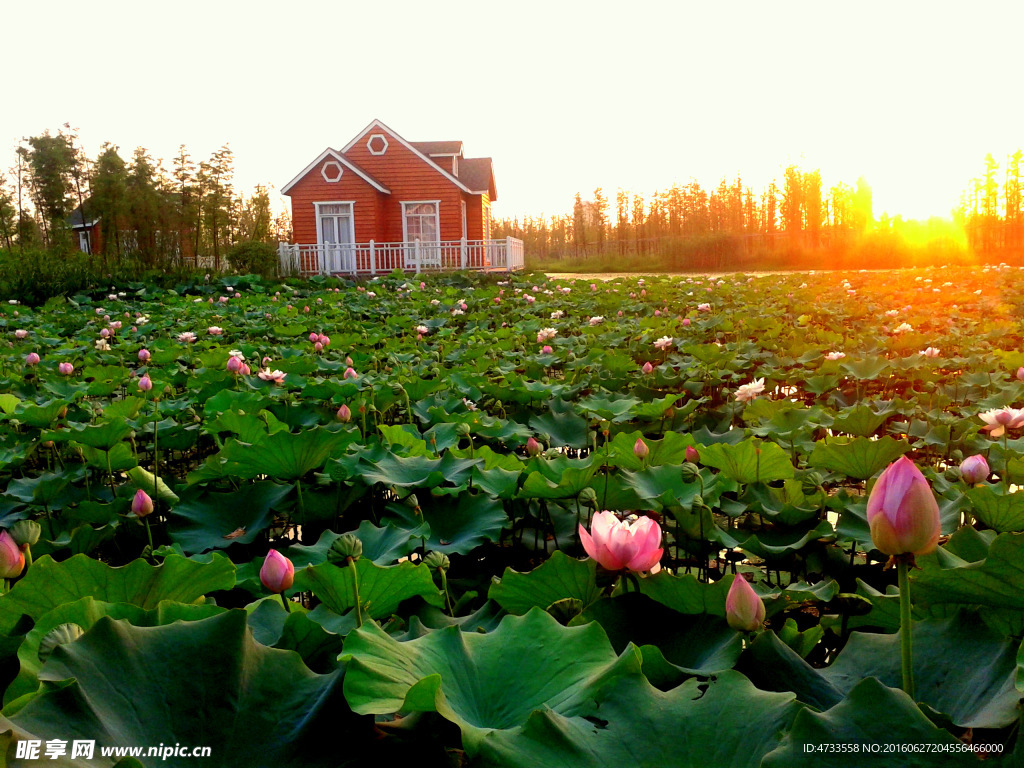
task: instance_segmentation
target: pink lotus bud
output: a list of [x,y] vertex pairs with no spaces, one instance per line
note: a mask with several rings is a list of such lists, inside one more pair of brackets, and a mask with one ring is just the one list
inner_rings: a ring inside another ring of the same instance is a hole
[[227,303],[229,299],[227,296],[222,296],[220,297],[219,298],[219,302],[222,303]]
[[650,452],[649,448],[642,438],[638,437],[634,445],[633,452],[636,457],[642,460],[647,458]]
[[608,570],[616,571],[626,569],[633,571],[650,571],[656,569],[663,553],[660,546],[662,534],[659,524],[651,518],[644,516],[631,523],[619,520],[613,511],[600,511],[594,514],[589,534],[580,524],[579,529],[580,538],[586,553],[600,565]]
[[617,315],[619,317],[623,317],[623,312],[622,310],[618,310]]
[[700,462],[700,455],[696,448],[692,445],[686,447],[685,451],[685,455],[686,461],[696,464]]
[[596,292],[598,290],[596,284],[592,284],[590,285],[590,289],[592,292]]
[[28,331],[23,329],[19,329],[15,331],[15,335],[17,339],[23,339],[27,337]]
[[138,353],[138,359],[142,362],[148,362],[151,357],[151,353],[147,349],[143,348]]
[[137,517],[142,518],[146,517],[154,511],[154,504],[152,498],[140,488],[136,493],[132,501],[131,510]]
[[660,317],[661,315],[661,310],[655,310],[654,315],[656,317]]
[[251,369],[247,364],[243,363],[239,370],[239,375],[247,376],[251,374]]
[[990,468],[984,456],[980,454],[976,454],[963,460],[959,467],[962,479],[967,483],[972,485],[983,482],[990,475]]
[[494,305],[495,304],[499,304],[501,303],[501,299],[499,297],[495,297],[493,300]]
[[356,372],[352,367],[348,367],[345,371],[343,375],[343,379],[354,379],[358,378],[358,374]]
[[317,342],[319,338],[319,334],[315,332],[311,332],[308,337],[310,342],[312,343],[316,343]]
[[234,298],[239,299],[237,298],[241,298],[241,294],[237,292],[234,294]]
[[310,308],[307,304],[307,306],[304,306],[304,313],[308,313],[310,312]]
[[688,326],[691,324],[691,320],[688,318],[683,318],[681,322],[683,326]]
[[1016,373],[1016,378],[1019,380],[1024,381],[1024,366],[1020,367],[1019,367]]
[[32,366],[37,365],[40,361],[40,357],[37,353],[33,352],[27,355],[25,359],[25,364],[28,366]]
[[464,302],[463,302],[459,305],[462,310],[465,311],[468,309],[468,305]]
[[647,295],[646,289],[642,289],[640,293],[641,296],[644,297]]
[[58,372],[62,375],[68,376],[72,375],[74,371],[74,365],[68,362],[63,362],[58,365]]
[[730,627],[738,631],[752,632],[760,628],[765,619],[766,610],[762,599],[758,596],[749,583],[742,575],[738,574],[734,578],[726,598],[726,619]]
[[421,290],[425,289],[426,285],[426,283],[422,281],[420,283],[420,288]]
[[939,509],[931,489],[925,477],[912,461],[903,455],[885,469],[873,487],[867,503],[867,516],[873,543],[878,550],[890,556],[910,553],[918,555],[931,553],[936,549],[940,533]]
[[100,332],[100,336],[105,339],[109,337],[111,334],[110,330],[107,328],[103,328]]
[[229,358],[226,364],[226,370],[236,375],[241,369],[242,363],[244,362],[237,357],[232,355]]
[[551,354],[553,353],[553,349],[550,345],[546,345],[542,347],[541,352],[543,354]]
[[7,530],[2,530],[0,534],[0,579],[12,579],[17,577],[22,573],[25,563],[25,555]]
[[321,344],[318,340],[314,345],[314,352],[317,353],[321,353],[323,349],[323,344]]
[[330,338],[327,335],[319,334],[317,341],[325,347],[329,346],[330,342]]
[[353,367],[354,365],[353,361],[351,357],[346,357],[345,363],[347,367]]
[[642,367],[642,373],[646,375],[652,373],[654,369],[653,365],[648,360]]
[[526,446],[525,445],[527,453],[531,456],[535,456],[541,453],[543,449],[542,445],[532,436],[527,439]]
[[138,383],[138,387],[140,391],[146,392],[152,390],[153,384],[151,379],[147,373],[139,379]]
[[280,593],[290,588],[294,580],[294,567],[291,561],[275,550],[271,550],[268,554],[260,571],[260,580],[267,589],[275,593]]
[[347,404],[343,404],[338,410],[336,416],[337,420],[344,423],[348,423],[351,419],[352,414],[350,409]]

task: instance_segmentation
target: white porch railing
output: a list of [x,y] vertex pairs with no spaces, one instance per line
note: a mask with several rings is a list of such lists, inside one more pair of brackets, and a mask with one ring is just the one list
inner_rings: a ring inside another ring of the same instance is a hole
[[305,275],[317,274],[370,275],[384,274],[397,270],[416,272],[469,270],[478,271],[512,271],[524,268],[523,241],[509,237],[498,240],[465,240],[434,242],[392,243],[338,244],[279,244],[279,256],[282,273]]

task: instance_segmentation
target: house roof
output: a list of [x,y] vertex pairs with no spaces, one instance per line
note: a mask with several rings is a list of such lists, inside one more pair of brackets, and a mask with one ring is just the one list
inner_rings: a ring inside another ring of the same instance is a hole
[[410,142],[417,150],[423,154],[430,156],[441,155],[446,156],[457,155],[461,156],[463,152],[463,143],[460,141],[429,141],[425,142]]
[[352,171],[376,189],[386,194],[390,194],[390,190],[351,161],[342,154],[328,147],[311,163],[281,189],[281,194],[287,194],[294,185],[327,158],[331,158]]
[[[99,218],[93,215],[89,208],[89,201],[87,201],[76,208],[66,219],[68,225],[73,229],[92,227],[98,222]],[[83,215],[83,208],[86,210]]]
[[462,158],[459,164],[459,177],[468,188],[477,193],[488,192],[491,200],[497,199],[491,158]]

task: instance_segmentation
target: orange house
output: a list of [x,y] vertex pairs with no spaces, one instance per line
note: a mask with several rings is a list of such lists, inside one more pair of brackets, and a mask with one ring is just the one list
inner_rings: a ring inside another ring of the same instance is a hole
[[491,158],[465,158],[461,141],[409,142],[376,119],[339,150],[328,148],[280,190],[291,199],[294,244],[280,244],[282,268],[289,272],[362,275],[371,275],[394,270],[416,271],[471,269],[480,270],[509,270],[522,268],[522,242],[513,238],[491,239],[491,204],[497,197]]

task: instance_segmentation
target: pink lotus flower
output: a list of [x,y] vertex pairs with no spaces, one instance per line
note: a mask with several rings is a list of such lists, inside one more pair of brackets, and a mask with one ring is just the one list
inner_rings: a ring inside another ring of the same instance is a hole
[[239,373],[244,361],[235,356],[230,356],[226,364],[227,371],[235,374]]
[[653,365],[649,362],[645,362],[641,369],[643,374],[648,375],[652,373],[654,369]]
[[177,337],[178,342],[187,343],[195,342],[197,338],[196,334],[193,332],[181,332]]
[[707,312],[711,311],[711,305],[708,303],[702,303],[697,306],[698,311]]
[[151,359],[151,354],[148,350],[143,348],[138,353],[138,357],[139,361],[143,362],[147,362]]
[[824,356],[825,360],[832,361],[837,361],[846,357],[845,353],[837,351],[831,351]]
[[980,454],[975,454],[963,460],[959,467],[962,479],[967,483],[972,485],[983,482],[990,475],[990,468],[985,457]]
[[996,438],[1002,436],[1007,429],[1014,429],[1024,424],[1024,410],[1005,407],[1004,408],[991,410],[978,414],[987,426],[982,428],[983,431],[989,431],[991,437]]
[[15,331],[15,335],[17,339],[23,339],[27,337],[28,331],[23,329],[19,329]]
[[535,456],[539,454],[543,451],[543,446],[532,436],[528,438],[525,446],[527,453],[531,456]]
[[262,380],[279,385],[283,384],[286,374],[279,370],[273,370],[265,369],[258,372],[258,377]]
[[763,601],[756,593],[743,575],[738,574],[734,578],[726,598],[726,619],[730,627],[738,631],[752,632],[761,627],[765,619],[766,611]]
[[25,555],[7,530],[2,530],[0,534],[0,579],[10,579],[18,577],[24,568],[25,562]]
[[319,334],[317,341],[324,347],[329,346],[330,342],[330,338],[324,334]]
[[131,507],[131,511],[139,518],[143,518],[150,514],[154,511],[154,503],[151,497],[143,490],[139,488],[134,497]]
[[153,384],[151,379],[147,373],[139,379],[138,383],[138,387],[140,391],[146,392],[152,390]]
[[315,332],[311,332],[308,337],[310,342],[312,343],[316,343],[319,339],[319,334]]
[[939,508],[931,489],[925,477],[912,461],[903,455],[885,469],[873,487],[867,503],[867,516],[873,543],[878,550],[888,555],[913,554],[927,554],[936,550],[940,532]]
[[550,345],[546,345],[542,347],[541,352],[543,354],[551,354],[553,353],[553,349]]
[[72,375],[74,371],[74,365],[68,362],[63,362],[58,365],[58,372],[62,375],[68,376]]
[[642,460],[647,458],[650,452],[649,448],[642,438],[638,437],[634,445],[633,452],[636,457]]
[[343,379],[354,379],[358,378],[358,374],[350,365],[345,371],[343,375]]
[[754,399],[765,390],[765,386],[763,377],[759,379],[755,379],[750,383],[742,385],[737,389],[736,396],[736,400],[740,402],[748,402]]
[[688,326],[692,323],[691,322],[690,318],[683,318],[681,322],[683,326]]
[[33,352],[27,355],[25,359],[25,364],[28,366],[32,366],[37,365],[40,361],[40,357],[37,353]]
[[247,376],[251,374],[251,369],[247,364],[243,363],[239,371],[239,375],[243,376]]
[[659,524],[649,517],[641,517],[633,522],[620,521],[612,511],[600,511],[594,514],[590,534],[580,524],[579,533],[584,548],[588,555],[606,569],[614,571],[626,569],[633,571],[652,571],[658,566],[663,550],[660,546],[662,534]]
[[223,328],[216,326],[210,326],[208,329],[208,334],[218,336],[223,334]]
[[260,581],[270,592],[280,593],[290,588],[294,580],[294,567],[291,561],[275,550],[271,550],[268,554],[260,571]]
[[336,414],[336,417],[339,422],[346,423],[350,422],[352,414],[350,409],[346,404],[341,405]]
[[667,336],[663,336],[657,340],[653,344],[655,348],[663,351],[667,350],[672,347],[674,342],[672,338]]
[[1016,378],[1021,381],[1024,381],[1024,366],[1020,367],[1019,367],[1016,373]]
[[700,462],[700,455],[696,448],[692,445],[686,447],[685,451],[685,455],[686,461],[696,464]]
[[554,339],[557,335],[557,330],[553,328],[542,328],[537,335],[537,343],[543,344],[547,341]]
[[925,357],[930,358],[935,358],[940,356],[940,349],[930,346],[918,353]]

